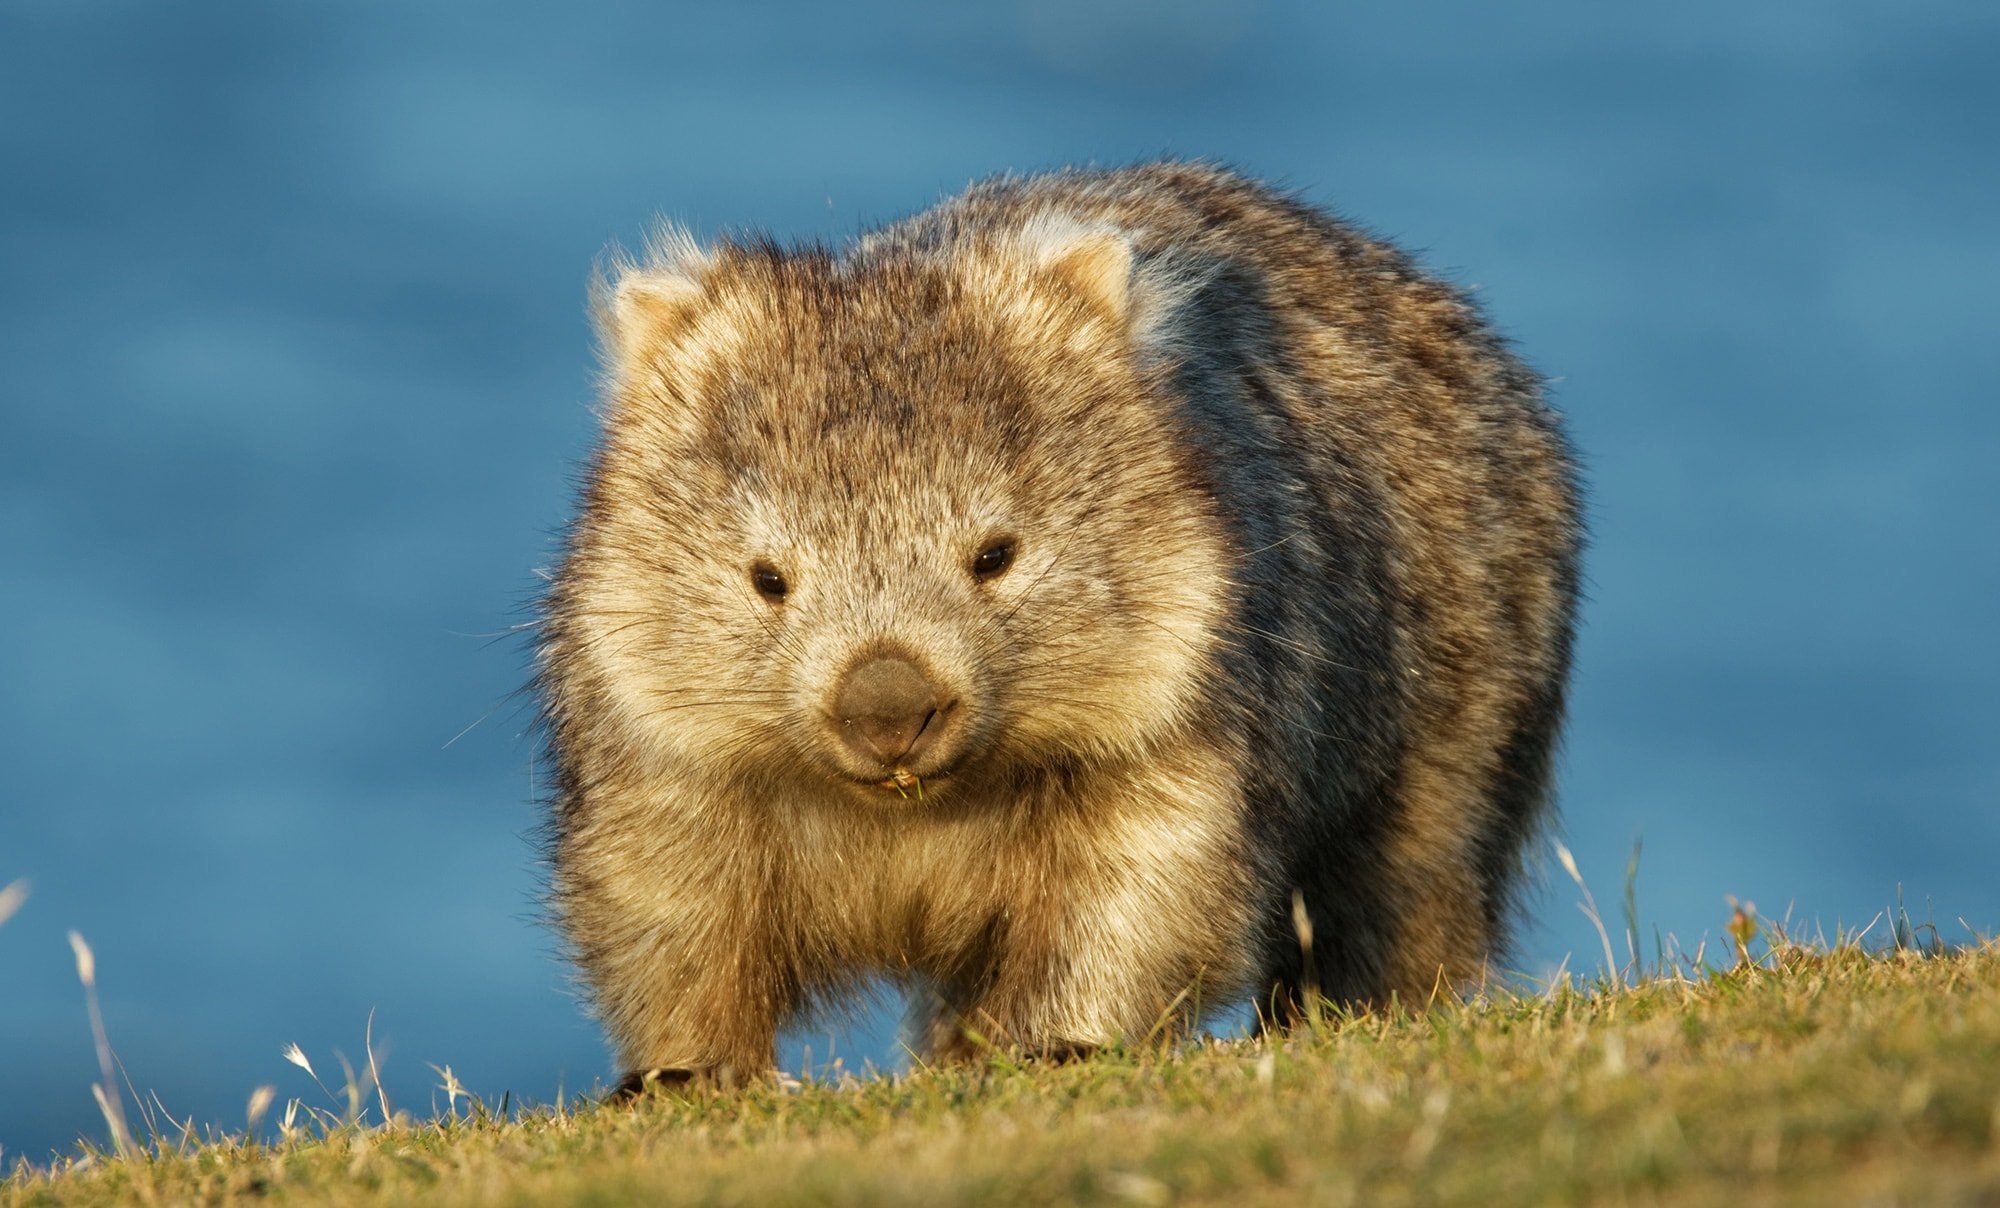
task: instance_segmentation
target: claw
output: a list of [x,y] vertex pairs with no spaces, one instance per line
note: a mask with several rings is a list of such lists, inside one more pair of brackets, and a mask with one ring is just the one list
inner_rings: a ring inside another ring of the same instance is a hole
[[653,1087],[680,1089],[689,1086],[695,1079],[694,1071],[679,1068],[657,1067],[629,1072],[605,1099],[606,1103],[630,1103],[645,1097]]

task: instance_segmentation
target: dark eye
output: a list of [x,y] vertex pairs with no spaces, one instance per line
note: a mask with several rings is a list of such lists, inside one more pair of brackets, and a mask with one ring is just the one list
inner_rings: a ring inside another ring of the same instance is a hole
[[756,590],[768,600],[775,602],[782,601],[788,591],[788,584],[782,575],[773,567],[766,563],[758,563],[751,569],[751,580]]
[[994,578],[1006,571],[1013,562],[1015,550],[1013,540],[1001,540],[993,543],[979,553],[972,563],[971,569],[974,576],[982,581]]

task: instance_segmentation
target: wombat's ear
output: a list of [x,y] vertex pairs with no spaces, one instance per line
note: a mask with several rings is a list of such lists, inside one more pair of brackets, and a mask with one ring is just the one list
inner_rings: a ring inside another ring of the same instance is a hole
[[614,343],[622,347],[663,335],[669,335],[682,324],[703,296],[700,280],[686,276],[647,270],[638,270],[621,276],[611,287],[608,311],[608,335]]
[[682,231],[665,227],[650,240],[645,264],[616,260],[601,270],[593,288],[593,313],[605,353],[614,370],[626,370],[672,340],[693,318],[705,296],[704,279],[711,258]]
[[1022,233],[1027,250],[1041,268],[1083,296],[1100,313],[1122,327],[1129,322],[1133,307],[1132,290],[1134,255],[1128,235],[1115,229],[1062,219],[1046,219],[1025,228]]

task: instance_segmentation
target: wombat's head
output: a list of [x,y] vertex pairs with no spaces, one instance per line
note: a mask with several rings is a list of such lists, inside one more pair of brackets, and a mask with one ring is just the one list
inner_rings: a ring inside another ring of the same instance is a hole
[[543,658],[558,735],[729,775],[840,785],[889,801],[1015,772],[1143,755],[1192,718],[1228,579],[1219,528],[1172,410],[1154,401],[1138,332],[1147,322],[1127,241],[1117,234],[1054,221],[975,246],[921,252],[862,249],[847,256],[738,243],[703,252],[677,238],[606,285],[599,310],[608,363],[604,440],[552,604]]

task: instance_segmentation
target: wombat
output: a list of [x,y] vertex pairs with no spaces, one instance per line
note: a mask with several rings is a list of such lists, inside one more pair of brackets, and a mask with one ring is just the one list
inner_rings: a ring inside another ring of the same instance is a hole
[[1063,1055],[1189,1023],[1246,997],[1276,1026],[1318,1001],[1419,1006],[1477,981],[1505,940],[1524,845],[1546,813],[1570,657],[1580,531],[1572,461],[1537,381],[1458,291],[1420,273],[1406,255],[1297,200],[1212,165],[1171,163],[996,179],[837,250],[731,238],[705,249],[668,230],[641,263],[617,263],[596,300],[606,364],[602,437],[540,623],[538,668],[553,775],[551,903],[628,1081],[742,1080],[770,1069],[778,1027],[883,975],[912,991],[915,1039],[936,1059],[1002,1048]]

